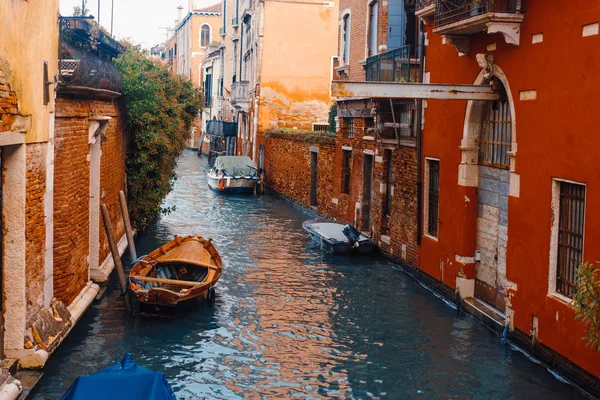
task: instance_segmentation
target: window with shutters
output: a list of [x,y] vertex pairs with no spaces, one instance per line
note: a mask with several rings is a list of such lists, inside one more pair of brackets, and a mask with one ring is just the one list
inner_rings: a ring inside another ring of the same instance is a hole
[[440,161],[436,159],[431,159],[427,158],[425,168],[426,187],[424,203],[425,206],[424,219],[425,234],[432,238],[438,238],[439,216],[439,190],[440,184],[439,180],[440,176]]

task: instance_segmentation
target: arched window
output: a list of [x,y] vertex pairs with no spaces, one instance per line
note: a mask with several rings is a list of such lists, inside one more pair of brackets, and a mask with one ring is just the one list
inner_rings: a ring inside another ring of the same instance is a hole
[[497,79],[497,83],[501,86],[500,92],[504,95],[501,95],[501,100],[486,102],[483,107],[482,123],[482,127],[479,140],[479,164],[484,165],[508,169],[510,164],[509,159],[509,152],[511,151],[512,137],[512,122],[510,105],[507,99],[504,88]]
[[350,43],[350,14],[346,14],[343,18],[342,25],[342,65],[345,65],[349,63]]
[[207,47],[210,43],[210,27],[206,24],[201,27],[200,35],[201,41],[200,46],[203,47]]
[[369,16],[368,45],[368,56],[375,56],[378,52],[378,1],[376,0],[369,4]]

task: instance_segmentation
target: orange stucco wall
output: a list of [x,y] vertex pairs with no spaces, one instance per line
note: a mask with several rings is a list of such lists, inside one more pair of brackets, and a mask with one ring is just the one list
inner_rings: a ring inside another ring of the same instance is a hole
[[[431,73],[431,82],[469,84],[474,82],[480,70],[475,58],[476,53],[494,54],[494,62],[506,75],[513,97],[515,110],[517,151],[515,173],[520,176],[520,191],[518,196],[509,196],[507,267],[507,278],[518,286],[512,299],[514,327],[528,334],[532,327],[532,316],[539,317],[538,340],[596,376],[600,378],[600,355],[585,346],[583,325],[574,319],[574,312],[570,305],[548,295],[552,214],[551,201],[552,178],[562,178],[587,184],[586,197],[584,260],[593,261],[600,259],[600,244],[596,240],[600,235],[600,177],[598,173],[597,150],[600,143],[597,124],[600,119],[600,109],[594,105],[600,102],[600,85],[595,77],[600,67],[600,36],[582,37],[582,26],[600,21],[600,1],[553,0],[551,8],[544,0],[529,0],[526,5],[525,19],[521,26],[521,44],[517,47],[506,44],[502,35],[472,35],[470,55],[459,57],[453,45],[442,45],[441,36],[433,34],[429,25],[426,70]],[[472,256],[475,252],[477,204],[476,188],[458,186],[458,168],[466,107],[466,101],[427,101],[422,156],[440,158],[439,241],[434,241],[424,236],[420,250],[421,269],[441,280],[440,261],[446,261],[444,283],[453,287],[460,264],[454,261],[455,255]],[[537,90],[537,100],[520,101],[519,91]],[[532,44],[532,34],[543,33],[543,43]],[[486,51],[486,46],[495,43],[496,51]],[[472,265],[465,267],[467,275],[473,275]]]
[[[312,123],[326,121],[331,102],[330,85],[332,57],[337,54],[337,36],[338,2],[334,1],[331,5],[320,3],[293,3],[265,2],[263,54],[261,70],[261,85],[260,89],[261,103],[259,113],[259,131],[263,131],[271,127],[296,127],[300,129],[312,129]],[[305,25],[300,22],[306,22],[311,25]]]

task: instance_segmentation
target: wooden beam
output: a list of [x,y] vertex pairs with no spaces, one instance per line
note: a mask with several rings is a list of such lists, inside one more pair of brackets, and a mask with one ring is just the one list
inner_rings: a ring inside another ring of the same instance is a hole
[[332,81],[332,96],[347,99],[357,97],[362,98],[366,97],[375,98],[408,99],[430,99],[453,100],[468,100],[491,101],[500,99],[500,93],[493,91],[492,86],[484,85],[460,85],[390,82],[366,82],[344,81]]
[[134,276],[133,279],[142,282],[153,282],[165,284],[193,287],[203,284],[204,282],[187,281],[167,279],[157,278],[142,276]]

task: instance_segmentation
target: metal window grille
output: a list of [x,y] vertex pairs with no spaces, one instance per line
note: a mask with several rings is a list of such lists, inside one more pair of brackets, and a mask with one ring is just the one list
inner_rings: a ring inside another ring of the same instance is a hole
[[427,229],[427,233],[432,236],[437,237],[438,233],[439,191],[439,160],[428,160],[429,168],[428,214]]
[[345,137],[349,138],[353,138],[354,136],[354,119],[352,118],[344,118],[345,122],[346,129],[345,132]]
[[559,228],[558,237],[557,282],[556,291],[561,294],[573,298],[576,281],[576,272],[581,262],[582,262],[585,206],[585,186],[566,182],[560,182]]
[[316,123],[314,124],[313,125],[313,131],[320,132],[325,132],[328,130],[329,126],[329,124],[321,123]]
[[479,148],[480,150],[480,164],[503,168],[509,168],[509,156],[508,154],[511,149],[512,137],[512,125],[510,107],[508,101],[494,101],[485,103],[483,122]]
[[343,150],[342,153],[342,193],[346,194],[350,194],[351,172],[351,162],[352,150]]

